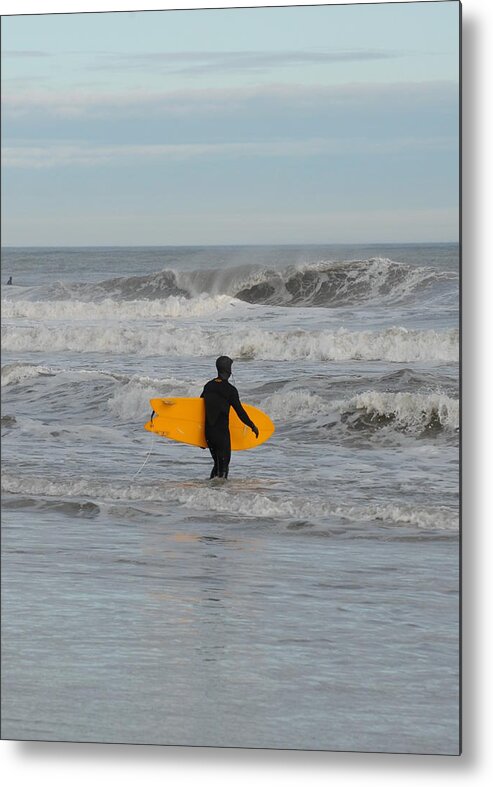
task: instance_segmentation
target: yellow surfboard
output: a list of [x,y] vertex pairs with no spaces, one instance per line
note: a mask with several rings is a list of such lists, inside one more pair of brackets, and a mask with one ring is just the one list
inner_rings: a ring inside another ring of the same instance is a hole
[[[145,425],[145,429],[160,436],[176,441],[205,448],[207,444],[205,438],[205,404],[203,398],[179,398],[172,397],[163,399],[151,399],[150,403],[155,415]],[[229,424],[232,450],[245,450],[256,447],[268,440],[275,430],[275,426],[269,417],[260,410],[248,404],[242,405],[249,416],[258,428],[259,434],[257,439],[251,429],[241,422],[233,408],[230,408]]]

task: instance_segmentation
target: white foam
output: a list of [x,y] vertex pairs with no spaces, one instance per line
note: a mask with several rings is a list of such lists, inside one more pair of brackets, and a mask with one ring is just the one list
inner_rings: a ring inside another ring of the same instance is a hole
[[428,291],[437,283],[449,281],[456,283],[458,278],[456,273],[439,271],[429,267],[412,266],[381,257],[371,259],[336,261],[321,260],[314,263],[303,263],[278,269],[249,268],[242,266],[228,270],[211,270],[176,273],[176,281],[179,286],[192,293],[200,291],[210,293],[227,292],[233,294],[243,293],[243,297],[258,303],[276,303],[288,305],[292,303],[308,306],[313,304],[334,306],[339,303],[369,302],[374,301],[380,303],[398,302],[416,294]]
[[16,416],[16,424],[21,434],[44,438],[80,443],[93,443],[97,441],[106,444],[119,444],[128,442],[128,437],[111,428],[82,423],[75,425],[61,421],[47,423],[24,416]]
[[320,415],[331,415],[364,410],[369,414],[375,416],[383,416],[393,419],[393,424],[407,429],[421,431],[436,420],[444,429],[454,431],[458,429],[460,424],[460,404],[458,399],[454,399],[443,393],[429,393],[400,392],[394,393],[374,391],[368,391],[347,399],[330,401],[308,391],[299,389],[274,393],[263,400],[261,406],[278,423],[309,420]]
[[245,305],[242,301],[237,300],[228,295],[209,296],[204,293],[193,298],[187,298],[183,296],[170,296],[162,300],[138,300],[120,301],[108,298],[98,302],[74,300],[38,301],[18,301],[2,300],[2,312],[4,319],[24,319],[45,321],[60,320],[147,320],[173,317],[176,318],[200,316]]
[[4,365],[1,370],[1,387],[9,385],[14,385],[29,379],[35,378],[41,375],[51,374],[51,370],[47,367],[38,365],[22,364],[15,363]]
[[400,525],[411,525],[421,529],[458,531],[458,519],[456,510],[441,506],[428,508],[389,503],[374,504],[367,506],[357,506],[333,504],[321,498],[309,500],[305,497],[276,497],[260,493],[252,493],[251,488],[244,494],[232,484],[223,488],[211,487],[208,483],[188,484],[170,482],[166,484],[120,484],[82,479],[75,481],[54,481],[50,478],[26,477],[4,473],[2,477],[2,491],[7,493],[67,498],[78,497],[89,497],[93,500],[119,501],[175,502],[200,512],[211,511],[230,515],[234,518],[288,520],[292,519],[322,522],[332,517],[339,517],[349,521],[364,523],[379,522]]
[[369,391],[354,397],[340,405],[340,410],[349,409],[364,409],[371,415],[391,417],[395,419],[396,423],[407,428],[422,429],[437,419],[441,426],[448,430],[458,430],[460,423],[460,404],[458,399],[454,399],[442,393],[422,394],[403,392],[392,393],[384,392]]
[[262,402],[261,408],[273,419],[280,422],[291,422],[294,420],[305,420],[320,414],[327,414],[335,409],[333,405],[317,395],[305,390],[292,390],[277,392],[265,398]]
[[316,360],[321,361],[368,360],[383,360],[391,362],[425,362],[430,361],[453,363],[458,361],[458,331],[454,329],[445,331],[425,331],[409,330],[403,327],[394,327],[379,331],[361,331],[351,332],[343,329],[333,332],[322,332],[295,330],[285,331],[270,331],[249,327],[209,330],[198,327],[183,328],[168,322],[157,328],[140,328],[133,325],[113,325],[109,324],[56,327],[43,325],[35,326],[2,326],[2,346],[5,351],[59,352],[63,351],[130,354],[144,356],[205,356],[224,354],[227,348],[229,354],[237,358],[254,358],[268,360]]
[[168,396],[199,396],[203,387],[203,383],[192,381],[179,380],[175,378],[166,378],[162,380],[143,377],[133,376],[128,382],[117,389],[107,402],[108,408],[113,415],[122,421],[140,422],[144,417],[150,417],[150,399]]
[[1,370],[1,381],[2,386],[8,385],[45,375],[71,379],[95,378],[112,379],[118,382],[146,386],[152,386],[154,391],[158,388],[163,390],[163,395],[170,395],[170,389],[178,388],[189,390],[197,390],[204,382],[200,380],[182,379],[173,377],[159,378],[140,375],[130,375],[122,373],[110,372],[103,369],[90,369],[46,366],[14,363],[4,365]]
[[387,504],[376,504],[368,506],[356,507],[348,506],[342,507],[338,506],[334,511],[342,516],[359,521],[369,521],[373,520],[415,526],[421,529],[442,530],[459,531],[459,519],[456,511],[443,506],[428,508],[401,505],[389,503]]

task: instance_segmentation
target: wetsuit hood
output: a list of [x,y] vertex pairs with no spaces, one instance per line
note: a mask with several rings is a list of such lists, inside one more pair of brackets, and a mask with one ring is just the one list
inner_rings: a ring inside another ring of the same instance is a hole
[[232,370],[232,359],[227,356],[219,356],[216,361],[216,366],[218,374],[220,378],[226,380],[230,377]]

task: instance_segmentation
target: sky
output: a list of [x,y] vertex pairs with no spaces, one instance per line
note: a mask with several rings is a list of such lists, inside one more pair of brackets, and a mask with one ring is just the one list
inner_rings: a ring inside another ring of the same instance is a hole
[[2,240],[3,246],[256,244],[299,243],[442,242],[458,240],[459,60],[459,2],[451,1],[262,8],[9,16],[2,18]]

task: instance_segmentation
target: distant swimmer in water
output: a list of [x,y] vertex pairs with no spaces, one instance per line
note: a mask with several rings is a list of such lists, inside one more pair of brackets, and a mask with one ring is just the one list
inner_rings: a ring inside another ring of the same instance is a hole
[[214,462],[210,478],[227,478],[231,454],[231,442],[229,428],[229,413],[231,405],[241,421],[251,429],[257,438],[259,433],[258,429],[248,416],[241,403],[237,389],[228,382],[232,368],[232,359],[226,356],[221,356],[216,361],[218,376],[206,383],[201,396],[205,401],[206,420],[205,425],[205,437]]
[[13,283],[12,276],[10,276],[7,282],[7,285],[12,285]]

